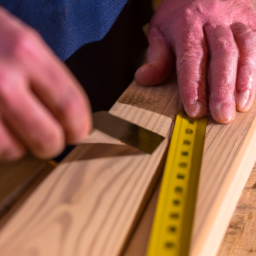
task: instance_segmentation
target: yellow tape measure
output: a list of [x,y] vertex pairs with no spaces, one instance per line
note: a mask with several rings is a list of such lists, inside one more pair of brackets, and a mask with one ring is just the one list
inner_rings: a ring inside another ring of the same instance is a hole
[[147,253],[147,256],[188,256],[193,222],[199,177],[204,145],[207,118],[193,119],[187,116],[182,109],[177,116],[175,125],[166,161],[162,183],[152,230]]

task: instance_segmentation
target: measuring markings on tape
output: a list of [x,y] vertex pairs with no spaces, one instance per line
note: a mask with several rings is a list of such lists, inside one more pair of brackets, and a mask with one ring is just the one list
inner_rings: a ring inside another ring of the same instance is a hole
[[171,141],[168,152],[159,196],[154,220],[148,247],[147,256],[188,256],[192,230],[198,184],[202,159],[205,136],[207,122],[207,118],[194,119],[189,117],[185,114],[184,110],[180,110],[177,116]]

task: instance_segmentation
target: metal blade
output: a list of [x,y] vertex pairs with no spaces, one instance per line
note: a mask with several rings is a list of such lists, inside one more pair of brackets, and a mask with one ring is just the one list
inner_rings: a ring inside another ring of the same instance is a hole
[[113,115],[112,115],[105,111],[101,111],[93,114],[93,124],[95,128],[125,143],[142,151],[150,154],[154,152],[154,151],[158,146],[164,139],[164,137],[151,131],[137,125],[129,122]]

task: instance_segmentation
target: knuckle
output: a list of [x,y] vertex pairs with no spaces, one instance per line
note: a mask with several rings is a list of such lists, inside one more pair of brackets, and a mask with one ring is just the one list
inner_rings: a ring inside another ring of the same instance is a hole
[[247,82],[243,81],[238,81],[238,84],[236,89],[236,93],[240,93],[248,91],[250,91],[252,88],[251,84],[248,80]]
[[59,111],[58,115],[60,120],[63,125],[66,132],[66,136],[67,142],[72,144],[75,143],[79,142],[86,137],[86,136],[89,132],[91,125],[91,120],[89,112],[89,107],[86,102],[86,98],[81,94],[76,95],[76,92],[75,95],[68,97],[61,97],[64,99],[60,105],[58,106],[59,110]]
[[242,39],[241,37],[241,41],[238,46],[239,46],[239,50],[242,54],[244,56],[248,56],[249,59],[249,56],[252,60],[252,58],[256,59],[256,39],[255,35],[251,36],[244,35]]
[[197,59],[202,58],[203,54],[203,52],[199,50],[193,49],[194,50],[187,49],[185,50],[180,52],[178,56],[180,66],[181,65],[182,65],[188,61],[189,60],[193,59]]
[[249,27],[242,23],[235,23],[231,25],[231,29],[233,30],[235,36],[238,37],[244,37],[242,38],[254,36],[254,34],[253,30]]
[[183,45],[182,47],[188,52],[194,53],[198,53],[200,54],[205,48],[205,42],[203,38],[199,35],[198,35],[197,31],[189,31],[191,32],[187,33],[183,41]]
[[251,51],[249,52],[254,52],[255,55],[256,38],[255,33],[254,35],[253,31],[248,28],[247,29],[247,30],[240,33],[241,34],[236,35],[238,45],[240,49],[241,50],[245,52]]
[[61,151],[64,147],[64,140],[63,135],[61,131],[55,130],[56,131],[51,130],[51,131],[46,132],[41,136],[36,137],[33,142],[32,151],[34,154],[41,158],[46,158],[54,156],[61,152]]
[[177,71],[180,72],[181,72],[182,69],[193,70],[198,70],[198,68],[206,63],[207,57],[207,52],[205,52],[201,49],[203,48],[196,47],[192,49],[186,49],[178,54],[177,63]]
[[254,80],[253,76],[251,72],[247,73],[248,72],[242,73],[244,71],[240,70],[239,74],[238,72],[238,77],[236,87],[236,92],[238,93],[243,92],[248,90],[250,91],[255,86],[254,84]]
[[195,11],[193,6],[191,5],[189,5],[183,9],[183,14],[182,12],[184,19],[185,17],[185,21],[189,24],[192,20],[193,22],[195,18]]
[[241,57],[239,58],[238,63],[241,68],[245,68],[249,70],[253,67],[253,69],[256,65],[256,51],[255,54],[250,55],[252,56],[247,56]]
[[183,13],[182,14],[187,25],[193,24],[198,21],[200,20],[200,16],[205,14],[203,8],[197,5],[194,5],[192,2],[190,5],[189,3],[187,7],[183,9]]
[[179,64],[182,65],[188,61],[186,60],[190,60],[192,59],[201,61],[205,59],[207,56],[208,52],[204,38],[201,34],[196,31],[189,31],[185,36],[183,39],[183,42],[181,46],[177,45],[176,50],[177,48],[177,57],[179,61]]
[[185,17],[191,17],[193,14],[193,12],[190,6],[185,8],[184,9],[183,13]]
[[248,47],[255,46],[256,40],[256,38],[253,32],[253,30],[252,32],[249,28],[241,34],[240,35],[241,38],[243,42],[244,46]]
[[214,49],[217,51],[222,53],[223,54],[234,54],[238,55],[238,51],[237,47],[233,41],[227,36],[220,36],[219,38],[218,36],[214,42]]
[[82,109],[84,109],[84,104],[85,106],[83,99],[78,93],[74,92],[68,92],[70,93],[65,93],[65,95],[63,95],[62,100],[59,102],[57,107],[58,111],[64,118],[69,120],[74,118],[77,114],[81,112]]
[[11,54],[15,57],[19,59],[27,58],[28,56],[34,48],[34,39],[32,33],[29,31],[22,30],[22,31],[17,32],[14,40],[11,47]]
[[218,104],[222,102],[230,102],[234,101],[234,96],[233,89],[231,92],[229,88],[218,88],[217,90],[213,90],[210,95],[210,101],[215,103]]

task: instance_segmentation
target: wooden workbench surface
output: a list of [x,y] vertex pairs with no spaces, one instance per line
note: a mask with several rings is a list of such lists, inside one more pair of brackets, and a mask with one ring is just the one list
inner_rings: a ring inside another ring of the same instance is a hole
[[256,193],[256,163],[252,171],[240,198],[238,202],[235,210],[224,238],[221,246],[217,255],[220,256],[224,256],[228,255],[233,256],[249,256],[256,255]]

